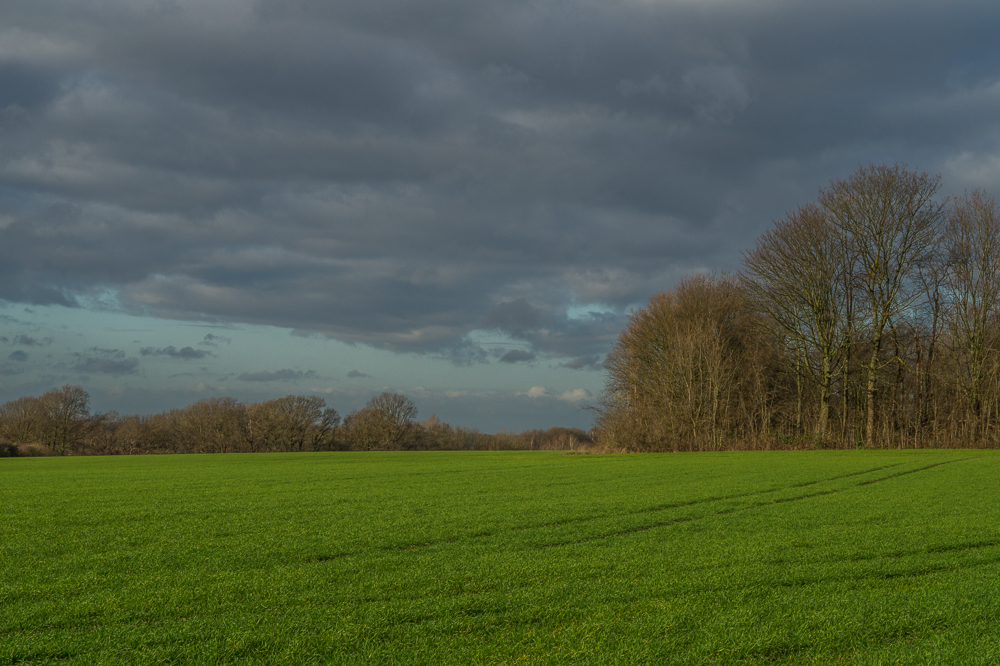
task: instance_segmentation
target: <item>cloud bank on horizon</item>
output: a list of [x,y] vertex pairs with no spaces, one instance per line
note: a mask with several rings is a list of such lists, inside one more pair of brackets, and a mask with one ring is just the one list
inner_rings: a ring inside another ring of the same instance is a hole
[[[6,0],[0,12],[0,299],[15,304],[121,311],[164,320],[275,326],[377,349],[433,356],[445,364],[521,369],[542,363],[581,373],[598,368],[630,309],[691,271],[737,270],[741,253],[775,217],[815,197],[818,188],[868,162],[900,162],[944,176],[945,191],[997,186],[999,180],[1000,14],[987,2],[825,3],[716,1],[532,2],[241,0],[111,0],[95,1]],[[73,379],[75,372],[133,381],[151,361],[185,367],[235,351],[227,336],[105,352],[86,347],[36,376]],[[309,369],[257,365],[229,369],[246,381],[286,383],[306,377]],[[8,356],[10,374],[45,360],[30,350]],[[544,391],[565,401],[591,393],[577,387]],[[513,345],[496,349],[482,343],[483,331],[498,334]],[[369,376],[349,364],[352,381]]]

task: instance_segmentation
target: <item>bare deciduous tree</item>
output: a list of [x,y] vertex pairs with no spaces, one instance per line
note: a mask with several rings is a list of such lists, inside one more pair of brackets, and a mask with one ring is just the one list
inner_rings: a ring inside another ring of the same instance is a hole
[[369,400],[363,409],[348,415],[343,424],[354,447],[363,450],[388,450],[398,448],[412,429],[418,411],[410,399],[400,394],[386,392]]
[[89,419],[89,396],[80,386],[66,385],[60,388],[43,394],[39,400],[42,416],[43,443],[62,456],[87,436],[92,425]]
[[944,274],[948,298],[946,318],[950,329],[951,348],[956,360],[955,380],[963,397],[968,414],[964,420],[968,423],[968,437],[978,437],[977,426],[983,418],[984,388],[990,383],[988,375],[995,365],[991,361],[998,351],[997,336],[990,334],[996,329],[1000,307],[1000,218],[994,198],[977,190],[952,202],[945,229],[945,251],[947,262]]
[[866,368],[866,442],[869,447],[874,447],[876,398],[880,371],[883,365],[881,355],[884,334],[891,321],[905,313],[919,295],[915,282],[916,270],[928,256],[937,239],[943,206],[934,200],[940,178],[910,171],[901,166],[872,165],[862,167],[846,180],[833,181],[820,195],[819,204],[831,214],[843,239],[852,251],[854,283],[867,307],[866,320],[870,346]]
[[182,410],[171,410],[174,435],[181,450],[204,453],[224,453],[244,450],[246,438],[246,408],[244,404],[230,397],[215,397],[199,401]]
[[336,410],[325,407],[325,400],[317,396],[304,396],[291,395],[281,398],[248,406],[248,430],[253,447],[272,450],[293,451],[318,450],[332,447],[336,427],[341,420]]
[[0,405],[0,437],[16,444],[25,444],[40,441],[38,435],[43,416],[37,397],[29,396],[24,396]]
[[681,281],[672,291],[655,295],[644,309],[632,313],[627,326],[607,360],[608,381],[598,408],[598,427],[607,445],[635,450],[706,450],[722,448],[726,438],[750,434],[757,414],[768,410],[767,405],[751,403],[752,399],[770,400],[771,390],[753,390],[764,378],[756,373],[757,363],[766,363],[767,355],[759,352],[766,344],[759,337],[764,327],[758,326],[738,284],[733,279],[698,276]]
[[146,419],[137,415],[132,415],[120,419],[115,423],[113,431],[113,442],[116,449],[119,453],[130,455],[140,452],[143,443],[146,438],[144,423]]
[[849,281],[845,279],[849,269],[845,245],[826,214],[815,205],[806,205],[789,214],[758,240],[756,247],[744,255],[745,275],[744,286],[754,307],[773,325],[777,327],[788,341],[788,347],[818,388],[819,411],[816,435],[822,438],[827,432],[830,408],[831,388],[838,371],[838,363],[850,339],[848,312]]

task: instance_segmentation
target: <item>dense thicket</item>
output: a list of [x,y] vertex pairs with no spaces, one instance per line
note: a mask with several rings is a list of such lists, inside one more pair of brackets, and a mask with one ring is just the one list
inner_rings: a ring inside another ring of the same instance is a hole
[[607,357],[608,382],[599,413],[597,427],[603,441],[614,447],[625,447],[631,450],[713,450],[727,447],[732,440],[759,437],[767,432],[776,390],[777,369],[774,349],[756,313],[748,305],[739,286],[733,279],[698,276],[683,280],[672,292],[655,295],[645,309],[633,313],[613,352]]
[[26,396],[0,405],[0,457],[26,455],[200,453],[355,450],[430,450],[575,449],[593,442],[586,433],[576,429],[553,428],[543,431],[487,434],[442,423],[434,415],[424,423],[416,422],[417,409],[406,396],[385,392],[343,419],[319,397],[292,395],[263,402],[246,404],[231,398],[212,398],[154,415],[90,414],[88,394],[80,387],[68,385],[39,396]]
[[597,441],[626,450],[709,450],[722,448],[825,447],[995,447],[999,445],[1000,391],[1000,216],[993,198],[980,191],[942,202],[937,199],[938,179],[897,166],[872,165],[822,190],[818,199],[780,219],[745,255],[740,275],[689,278],[633,314],[607,362],[609,378],[597,409]]

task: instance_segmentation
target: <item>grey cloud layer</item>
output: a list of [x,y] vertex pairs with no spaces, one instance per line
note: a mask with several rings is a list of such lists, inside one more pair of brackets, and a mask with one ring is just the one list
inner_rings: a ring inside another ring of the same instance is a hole
[[206,350],[196,350],[189,346],[184,347],[179,350],[172,345],[165,348],[144,347],[140,349],[141,356],[164,356],[170,358],[184,360],[198,360],[214,355]]
[[299,379],[309,379],[317,377],[315,371],[297,371],[290,369],[283,369],[273,372],[267,371],[263,371],[251,373],[242,373],[236,378],[243,381],[255,382],[292,381]]
[[44,346],[52,343],[53,339],[49,337],[38,339],[22,334],[17,336],[13,340],[13,344],[30,347],[35,346]]
[[115,376],[129,375],[137,372],[139,363],[136,357],[127,357],[124,351],[116,349],[106,349],[94,347],[83,353],[74,353],[73,355],[78,361],[70,368],[77,373],[90,373],[105,374]]
[[[124,308],[166,317],[274,324],[395,350],[437,352],[463,363],[490,358],[466,336],[475,329],[500,330],[531,347],[506,361],[530,361],[529,353],[559,358],[571,369],[597,368],[623,322],[622,311],[691,270],[737,267],[739,252],[776,216],[815,195],[817,187],[867,161],[903,161],[944,175],[956,187],[996,184],[1000,90],[995,44],[1000,18],[991,3],[932,4],[684,2],[556,3],[210,1],[194,3],[6,1],[0,15],[0,299],[74,306],[103,289],[115,289]],[[135,359],[81,358],[81,372],[135,372]],[[609,307],[588,317],[571,316],[572,305],[599,302]],[[150,354],[196,359],[206,351],[150,350]],[[278,373],[247,374],[247,381],[289,380]],[[201,345],[213,346],[226,339],[207,336]]]

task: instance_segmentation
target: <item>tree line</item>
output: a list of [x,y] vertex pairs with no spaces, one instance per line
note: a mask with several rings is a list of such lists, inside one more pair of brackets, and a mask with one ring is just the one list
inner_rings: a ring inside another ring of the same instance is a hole
[[245,403],[225,396],[205,399],[188,406],[150,415],[120,415],[114,412],[91,413],[89,395],[79,386],[67,385],[38,396],[25,396],[0,405],[0,456],[144,454],[376,450],[473,450],[542,449],[572,450],[593,443],[589,436],[579,429],[553,428],[515,433],[501,432],[489,434],[444,423],[433,416],[425,422],[416,422],[417,410],[411,399],[396,393],[383,393],[343,418],[320,397],[293,395],[256,403]]
[[941,179],[897,165],[868,165],[820,190],[818,199],[785,215],[744,254],[742,271],[734,275],[690,276],[631,315],[607,362],[608,382],[596,408],[595,438],[605,446],[632,451],[755,448],[854,448],[995,447],[1000,445],[1000,220],[994,198],[979,190],[942,200],[937,197]]

